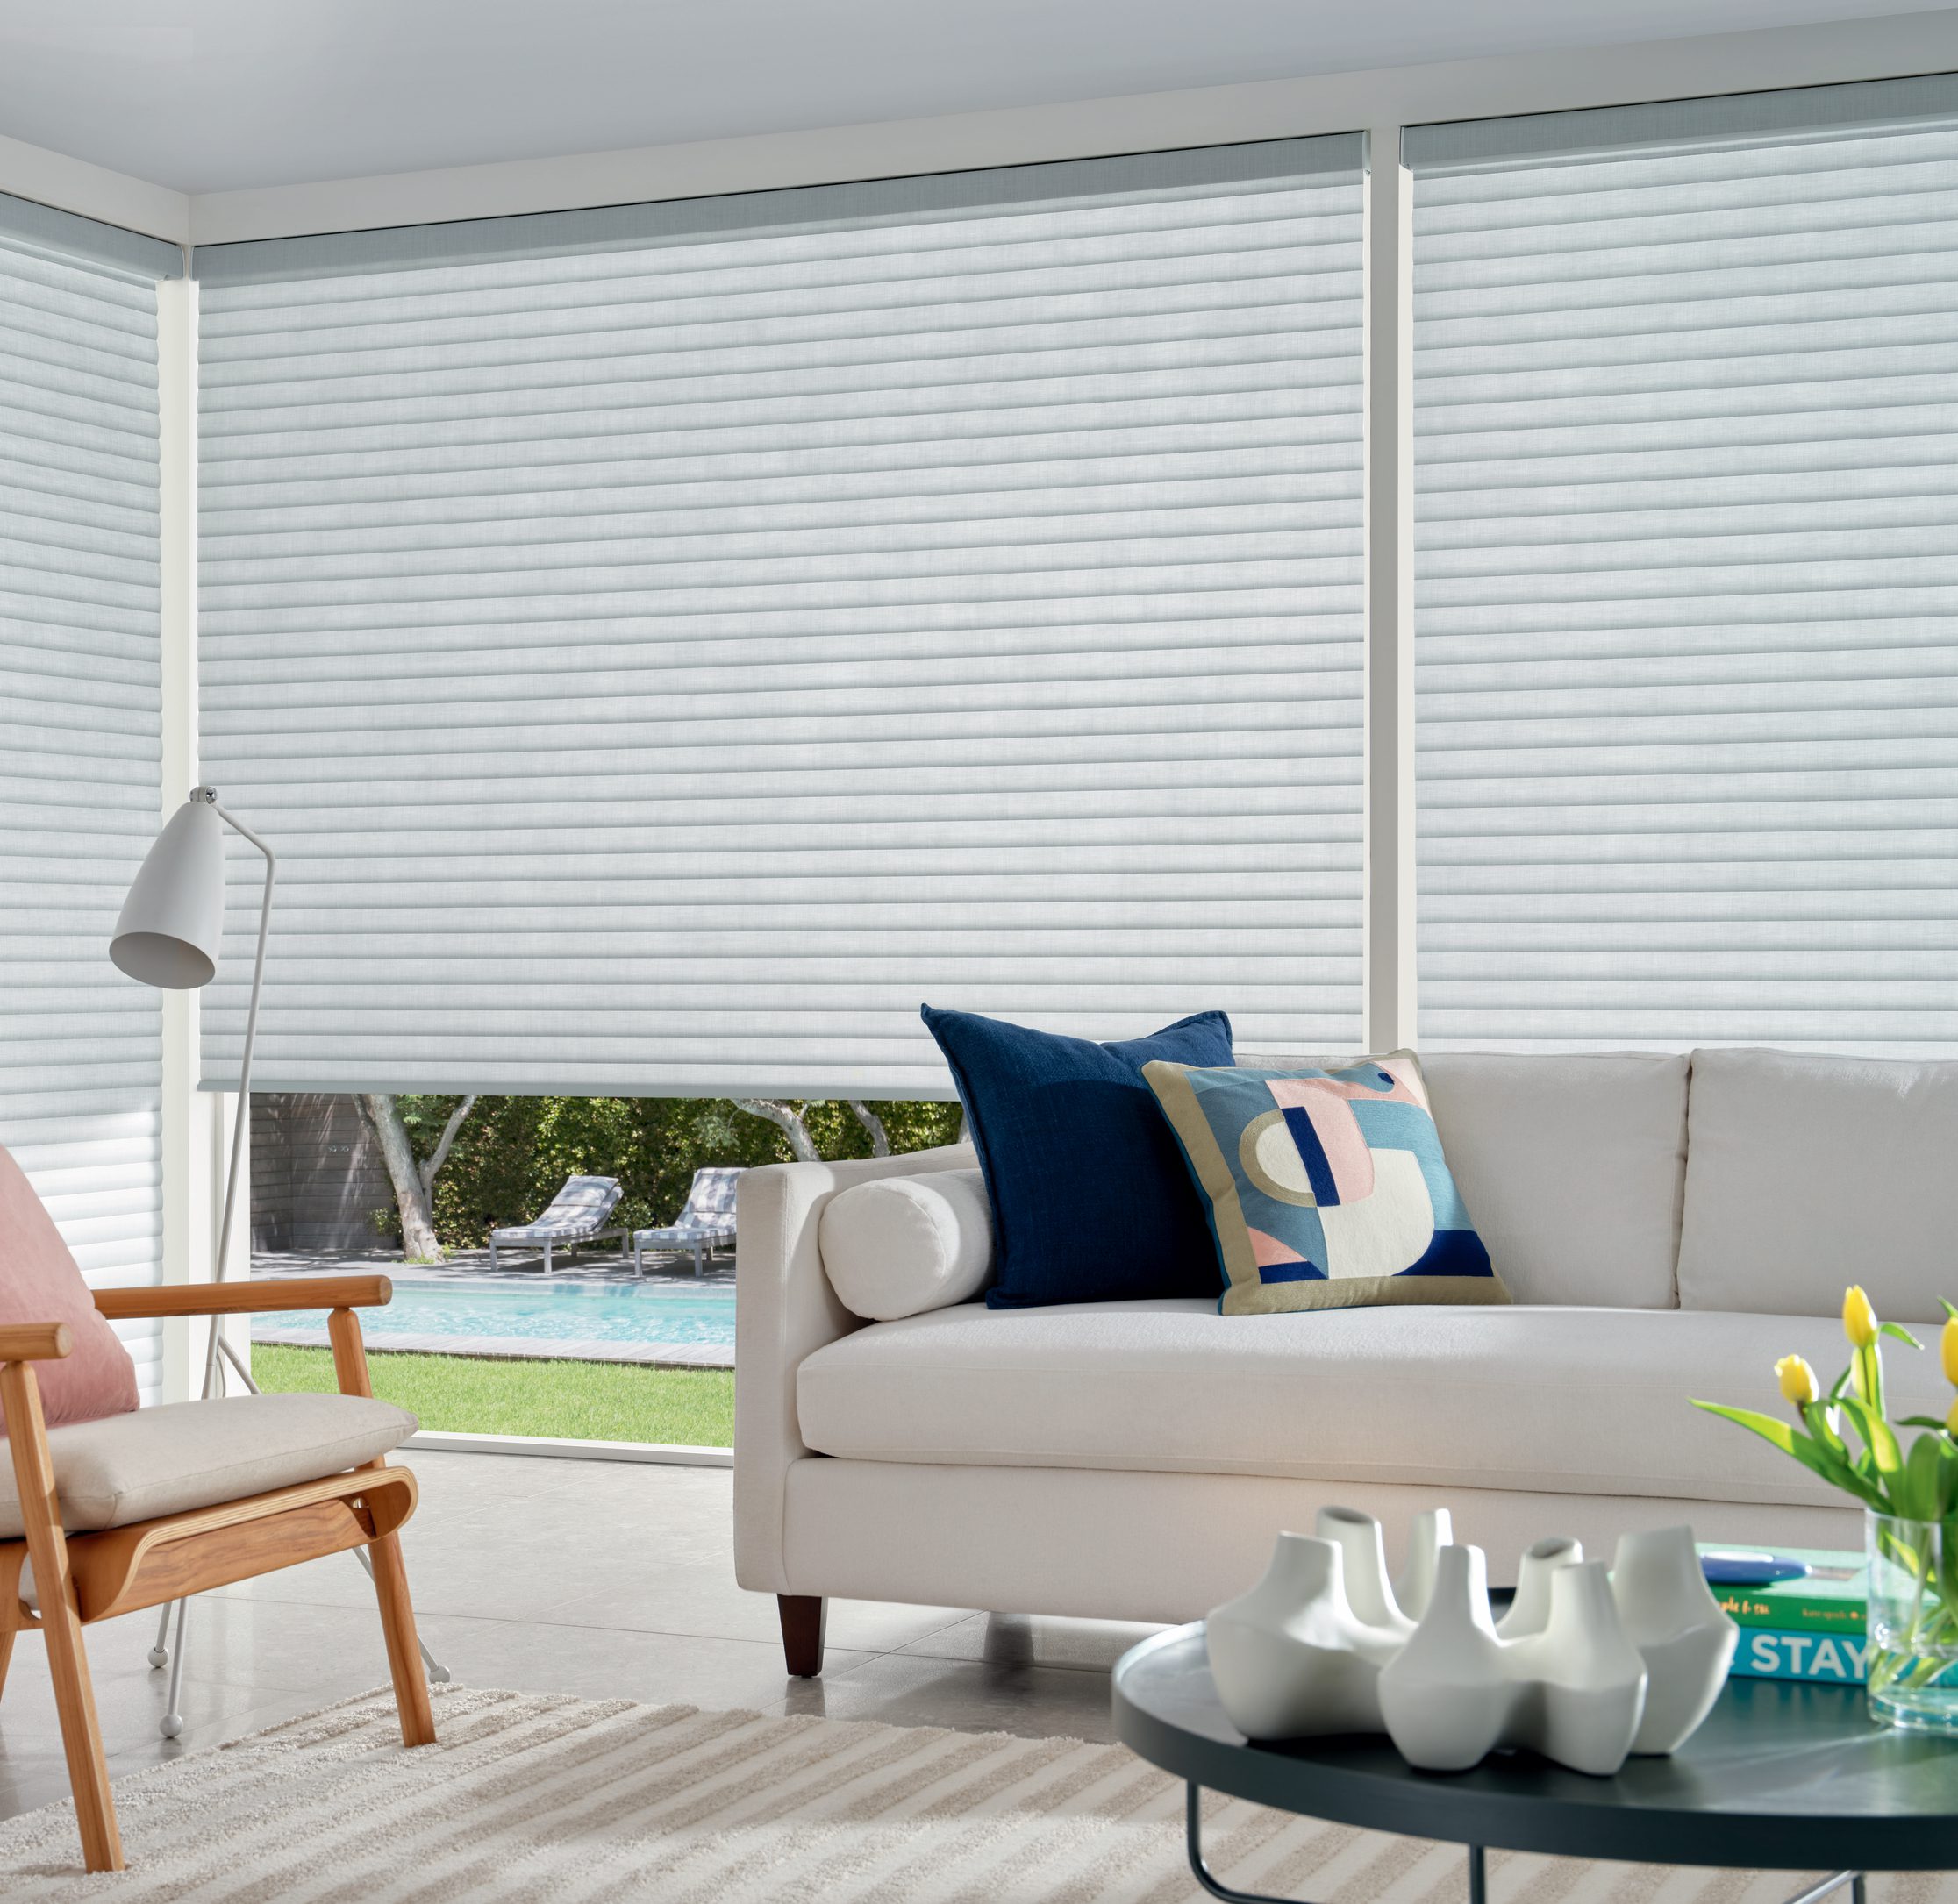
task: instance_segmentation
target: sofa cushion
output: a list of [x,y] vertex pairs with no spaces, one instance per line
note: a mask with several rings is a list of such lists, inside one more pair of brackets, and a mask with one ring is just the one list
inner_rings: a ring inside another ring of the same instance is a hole
[[[1747,1049],[1695,1052],[1690,1098],[1690,1142],[1679,1266],[1680,1301],[1685,1308],[1837,1316],[1846,1284],[1862,1283],[1883,1317],[1926,1324],[1942,1320],[1941,1295],[1958,1298],[1958,1061],[1911,1062]],[[1890,1358],[1894,1366],[1913,1359],[1906,1350]],[[1826,1380],[1840,1358],[1832,1348]]]
[[46,1208],[14,1158],[0,1148],[0,1324],[67,1323],[74,1344],[68,1357],[37,1362],[33,1366],[48,1424],[83,1422],[136,1409],[139,1398],[134,1363],[110,1323],[96,1309],[81,1270]]
[[[1846,1358],[1834,1320],[1676,1310],[1503,1307],[1347,1309],[1252,1317],[1225,1317],[1198,1301],[1090,1304],[1006,1314],[970,1304],[869,1327],[826,1345],[803,1361],[796,1381],[798,1429],[806,1444],[825,1454],[883,1461],[1150,1470],[1741,1502],[1839,1504],[1826,1485],[1745,1430],[1690,1407],[1694,1397],[1779,1410],[1773,1363],[1781,1353],[1804,1353],[1829,1380]],[[1949,1405],[1933,1356],[1888,1358],[1898,1415]],[[1699,1530],[1719,1539],[1720,1519],[1710,1513]]]
[[825,1205],[820,1220],[819,1244],[825,1273],[838,1297],[852,1313],[870,1320],[890,1320],[968,1301],[984,1288],[991,1273],[993,1253],[990,1208],[981,1173],[977,1169],[878,1179],[842,1190]]
[[1140,1070],[1153,1058],[1215,1066],[1232,1063],[1229,1020],[1222,1012],[1197,1013],[1146,1037],[1104,1045],[926,1005],[921,1013],[953,1072],[992,1206],[997,1280],[986,1298],[992,1308],[1216,1293],[1221,1282],[1200,1202]]
[[[415,1432],[417,1417],[385,1401],[339,1394],[274,1394],[169,1404],[50,1430],[48,1439],[64,1526],[70,1531],[100,1530],[217,1504],[342,1472],[389,1451]],[[11,1463],[0,1464],[0,1538],[18,1538],[24,1530]]]
[[1421,1059],[1431,1108],[1454,1180],[1499,1275],[1518,1303],[1658,1309],[1675,1305],[1675,1269],[1686,1165],[1687,1059],[1684,1054],[1633,1052],[1535,1054],[1440,1052]]
[[1373,1305],[1508,1301],[1450,1174],[1427,1103],[1418,1062],[1405,1051],[1336,1067],[1204,1067],[1151,1061],[1143,1073],[1176,1136],[1190,1173],[1204,1197],[1224,1280],[1223,1312],[1235,1316]]

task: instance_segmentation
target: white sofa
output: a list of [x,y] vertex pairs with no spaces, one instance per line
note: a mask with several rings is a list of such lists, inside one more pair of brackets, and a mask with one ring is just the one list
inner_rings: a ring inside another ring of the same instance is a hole
[[[1722,1049],[1693,1054],[1432,1055],[1424,1064],[1447,1157],[1516,1306],[1366,1309],[1226,1319],[1206,1301],[1146,1301],[990,1312],[979,1301],[868,1324],[842,1307],[824,1269],[818,1224],[830,1198],[874,1177],[971,1167],[968,1149],[752,1171],[740,1205],[735,1492],[737,1572],[744,1587],[780,1595],[790,1672],[819,1671],[823,1599],[834,1596],[1167,1622],[1196,1618],[1255,1579],[1278,1530],[1308,1528],[1320,1506],[1339,1501],[1378,1515],[1397,1544],[1416,1510],[1445,1504],[1502,1580],[1527,1541],[1558,1531],[1607,1551],[1620,1530],[1690,1522],[1704,1539],[1833,1547],[1861,1545],[1860,1516],[1819,1481],[1747,1433],[1688,1406],[1694,1396],[1776,1409],[1775,1358],[1800,1351],[1828,1382],[1847,1358],[1838,1317],[1843,1285],[1862,1281],[1884,1316],[1936,1330],[1941,1293],[1958,1297],[1958,1067]],[[1890,1348],[1894,1413],[1944,1412],[1951,1401],[1935,1356]]]

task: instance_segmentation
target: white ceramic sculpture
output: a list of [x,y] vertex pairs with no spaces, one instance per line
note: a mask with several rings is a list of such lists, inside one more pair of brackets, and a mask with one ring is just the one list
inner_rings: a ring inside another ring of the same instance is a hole
[[1211,1614],[1205,1628],[1211,1673],[1226,1711],[1247,1737],[1264,1739],[1382,1729],[1376,1681],[1381,1669],[1404,1644],[1405,1632],[1361,1620],[1351,1604],[1345,1578],[1345,1550],[1337,1541],[1281,1533],[1269,1569],[1252,1591]]
[[1551,1578],[1558,1569],[1583,1561],[1583,1545],[1569,1537],[1548,1537],[1533,1543],[1521,1557],[1512,1604],[1496,1630],[1506,1640],[1519,1639],[1543,1631],[1549,1618]]
[[1612,1592],[1625,1632],[1644,1658],[1649,1678],[1645,1715],[1631,1749],[1639,1754],[1669,1754],[1685,1742],[1704,1720],[1726,1678],[1739,1639],[1738,1627],[1721,1609],[1704,1578],[1690,1527],[1673,1528],[1620,1537],[1611,1573]]
[[1402,1613],[1411,1621],[1418,1622],[1427,1610],[1436,1582],[1439,1551],[1453,1544],[1452,1520],[1447,1509],[1435,1509],[1418,1514],[1412,1523],[1406,1565],[1394,1585],[1395,1598]]
[[1574,1769],[1602,1776],[1617,1772],[1628,1752],[1643,1711],[1647,1674],[1641,1658],[1623,1634],[1602,1563],[1576,1563],[1556,1568],[1549,1576],[1549,1606],[1543,1630],[1511,1643],[1499,1637],[1490,1617],[1484,1558],[1476,1547],[1452,1547],[1440,1551],[1433,1601],[1411,1641],[1380,1674],[1379,1694],[1386,1729],[1403,1755],[1421,1770],[1466,1770],[1497,1746],[1526,1746]]
[[[1321,1510],[1315,1536],[1280,1535],[1271,1566],[1256,1587],[1210,1616],[1211,1672],[1226,1711],[1249,1738],[1271,1739],[1384,1729],[1411,1762],[1426,1770],[1464,1770],[1497,1746],[1526,1745],[1577,1770],[1609,1774],[1632,1752],[1673,1751],[1704,1720],[1724,1679],[1738,1636],[1703,1580],[1690,1529],[1625,1537],[1612,1573],[1584,1558],[1579,1544],[1561,1536],[1537,1542],[1521,1557],[1515,1600],[1499,1629],[1490,1616],[1484,1557],[1477,1548],[1455,1546],[1445,1509],[1418,1518],[1401,1581],[1389,1587],[1380,1523],[1347,1508]],[[1409,1615],[1408,1599],[1423,1608],[1418,1622]]]

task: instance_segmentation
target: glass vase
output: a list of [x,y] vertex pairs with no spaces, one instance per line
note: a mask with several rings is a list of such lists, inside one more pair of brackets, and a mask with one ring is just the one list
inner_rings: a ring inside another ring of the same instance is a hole
[[1894,1727],[1958,1735],[1958,1521],[1918,1522],[1866,1510],[1866,1547],[1869,1562],[1867,1690],[1871,1718]]

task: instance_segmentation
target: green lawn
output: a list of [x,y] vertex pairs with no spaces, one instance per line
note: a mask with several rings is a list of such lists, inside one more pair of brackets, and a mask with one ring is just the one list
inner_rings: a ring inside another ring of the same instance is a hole
[[[369,1347],[369,1367],[375,1394],[414,1412],[428,1430],[731,1447],[733,1416],[732,1371],[652,1368],[624,1364],[570,1360],[526,1361],[375,1351]],[[268,1392],[331,1392],[337,1387],[328,1350],[254,1344],[250,1356],[254,1377]]]

